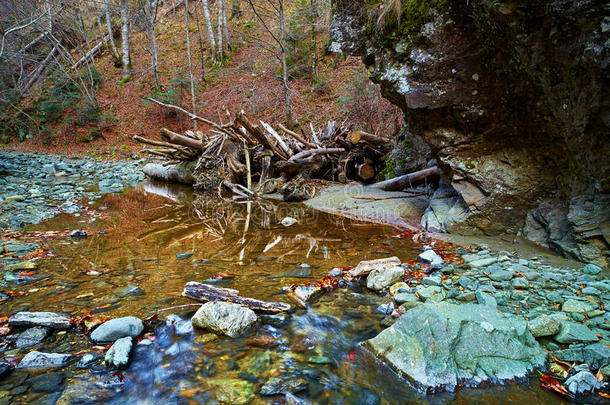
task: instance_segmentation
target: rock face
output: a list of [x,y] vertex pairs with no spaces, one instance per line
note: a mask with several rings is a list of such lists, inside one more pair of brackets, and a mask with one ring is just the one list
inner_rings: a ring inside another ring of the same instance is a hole
[[588,0],[576,2],[538,1],[492,2],[484,0],[411,1],[393,2],[390,10],[381,0],[365,2],[336,0],[331,25],[331,51],[359,55],[371,73],[371,79],[380,85],[383,95],[403,110],[408,131],[422,138],[431,147],[431,155],[446,172],[445,179],[462,197],[470,212],[450,216],[452,207],[430,206],[422,223],[432,228],[453,232],[514,233],[524,230],[526,236],[570,256],[605,266],[608,262],[610,182],[608,128],[610,124],[605,73],[608,57],[608,46],[605,41],[608,25],[603,2]]
[[143,332],[144,328],[143,322],[139,318],[130,316],[110,320],[104,323],[94,330],[90,338],[95,342],[113,342],[121,338],[126,337],[136,338]]
[[258,319],[254,311],[236,304],[232,304],[224,302],[209,302],[202,305],[194,315],[192,319],[193,326],[204,329],[210,330],[216,333],[225,335],[235,338],[243,335],[249,332],[256,326]]
[[375,337],[365,342],[366,346],[378,357],[424,392],[433,392],[443,390],[453,391],[461,381],[470,384],[491,383],[525,376],[536,367],[542,366],[545,362],[546,354],[528,330],[525,321],[513,316],[502,315],[493,307],[474,304],[457,305],[445,303],[427,303],[408,311],[391,326]]
[[14,327],[44,327],[61,330],[66,330],[72,327],[69,316],[63,314],[48,312],[20,312],[10,317],[9,322],[9,326]]

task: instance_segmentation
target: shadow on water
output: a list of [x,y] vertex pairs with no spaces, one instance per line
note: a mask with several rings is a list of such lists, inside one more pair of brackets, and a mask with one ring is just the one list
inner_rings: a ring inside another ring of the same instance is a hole
[[[360,260],[396,255],[403,260],[414,259],[420,249],[409,240],[390,237],[397,232],[390,227],[359,222],[314,211],[300,204],[267,201],[230,203],[211,196],[194,195],[189,188],[150,183],[121,195],[109,195],[92,205],[97,215],[62,215],[27,229],[33,231],[80,229],[106,231],[84,239],[60,238],[49,239],[44,243],[57,254],[43,262],[39,271],[45,278],[27,285],[28,294],[3,304],[5,314],[25,309],[56,311],[77,315],[91,309],[108,317],[131,315],[146,318],[158,312],[161,320],[151,338],[144,338],[135,346],[130,367],[122,373],[109,372],[100,362],[38,376],[16,370],[0,390],[27,388],[20,397],[23,402],[53,402],[59,398],[64,403],[247,403],[283,403],[283,396],[273,394],[287,389],[315,403],[348,404],[383,404],[560,403],[558,397],[541,389],[535,380],[520,384],[422,396],[358,345],[382,330],[382,317],[375,309],[387,299],[355,285],[326,295],[310,307],[287,316],[268,316],[256,334],[234,340],[193,329],[189,319],[195,310],[166,308],[192,303],[180,295],[185,282],[207,280],[238,289],[243,295],[261,299],[285,300],[280,293],[283,286],[317,278],[336,266],[356,265]],[[39,350],[74,353],[92,348],[85,338],[68,334],[53,336]],[[36,378],[55,379],[55,390],[42,391],[33,385]],[[218,272],[235,274],[234,278],[217,281],[210,279]],[[288,215],[298,221],[287,228],[280,223]]]

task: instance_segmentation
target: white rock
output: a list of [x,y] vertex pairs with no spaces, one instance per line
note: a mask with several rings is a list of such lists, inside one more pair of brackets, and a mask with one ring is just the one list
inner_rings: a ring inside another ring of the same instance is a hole
[[290,217],[286,217],[282,219],[281,224],[286,227],[288,227],[296,223],[298,221],[294,218]]

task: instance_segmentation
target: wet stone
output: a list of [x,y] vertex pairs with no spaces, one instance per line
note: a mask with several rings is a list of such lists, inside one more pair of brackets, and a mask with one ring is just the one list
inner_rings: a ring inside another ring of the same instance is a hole
[[31,327],[38,326],[61,330],[66,330],[71,328],[72,326],[70,319],[67,315],[63,314],[48,312],[20,312],[10,317],[9,322],[9,327]]
[[16,368],[25,369],[57,368],[67,366],[73,359],[75,357],[69,354],[49,353],[45,353],[37,351],[34,351],[27,353]]
[[261,388],[259,394],[265,396],[275,395],[289,393],[295,393],[300,392],[306,390],[308,385],[306,381],[299,377],[281,376],[277,376],[279,377],[274,377],[267,381]]
[[11,370],[12,370],[10,365],[6,363],[0,362],[0,378],[3,378],[9,374]]
[[193,255],[193,253],[189,252],[183,252],[185,253],[180,253],[176,254],[176,259],[179,260],[185,260],[192,257]]
[[125,337],[137,338],[143,331],[144,327],[143,322],[138,318],[129,316],[131,317],[125,317],[113,319],[106,322],[96,328],[91,335],[91,338],[94,342],[99,343],[113,342],[118,339]]
[[146,293],[139,287],[135,285],[127,285],[129,286],[120,287],[114,290],[113,294],[120,298],[124,298],[130,296],[138,296],[143,295]]
[[529,288],[529,284],[525,278],[517,277],[513,279],[512,278],[511,284],[512,288],[520,290],[524,290]]
[[246,334],[254,329],[258,323],[258,319],[254,311],[235,304],[231,304],[223,302],[209,302],[202,305],[197,311],[192,319],[193,326],[229,336],[235,338]]
[[90,352],[82,355],[77,365],[77,368],[87,368],[91,366],[100,362],[104,357],[105,356],[100,353],[94,352]]
[[16,341],[15,346],[18,348],[24,348],[34,346],[40,343],[48,336],[49,332],[49,328],[39,327],[34,327],[26,330],[19,335]]
[[568,379],[564,384],[571,393],[577,395],[582,395],[591,392],[600,386],[600,383],[592,373],[588,371],[581,371],[576,374]]
[[50,393],[60,391],[63,389],[63,384],[65,377],[63,373],[45,373],[38,376],[29,378],[28,383],[32,391],[37,393],[44,392]]
[[124,368],[128,365],[129,361],[129,357],[133,346],[132,337],[124,337],[115,341],[106,354],[105,359],[105,363],[107,367],[118,368]]
[[296,268],[298,269],[291,270],[280,274],[279,277],[288,278],[307,278],[312,276],[312,272],[311,268]]
[[207,379],[206,384],[211,388],[213,388],[217,400],[222,403],[237,405],[244,405],[249,403],[254,398],[253,387],[252,383],[240,379],[230,378],[225,379]]
[[370,272],[367,278],[366,282],[367,288],[374,290],[380,290],[390,286],[403,277],[404,273],[404,269],[399,266],[388,266],[386,267],[376,268]]

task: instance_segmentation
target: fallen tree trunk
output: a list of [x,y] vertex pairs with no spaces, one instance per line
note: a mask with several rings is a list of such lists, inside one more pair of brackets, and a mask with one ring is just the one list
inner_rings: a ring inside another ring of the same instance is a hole
[[203,143],[199,141],[193,139],[176,133],[165,128],[161,128],[160,131],[162,137],[167,139],[172,143],[188,147],[195,149],[202,149]]
[[435,166],[419,171],[415,172],[370,185],[369,187],[375,188],[387,191],[399,191],[409,186],[410,187],[416,186],[423,183],[428,180],[432,180],[439,177],[442,173],[441,169]]
[[292,307],[288,304],[279,302],[262,301],[250,298],[239,296],[239,291],[231,289],[216,287],[196,282],[188,282],[185,286],[182,295],[189,298],[202,302],[217,301],[228,302],[238,304],[249,308],[257,312],[268,313],[277,313],[290,311]]
[[187,184],[194,184],[196,181],[192,174],[193,162],[184,162],[177,164],[168,164],[164,165],[159,163],[149,163],[144,166],[143,170],[144,174],[152,179],[170,182],[177,182]]

